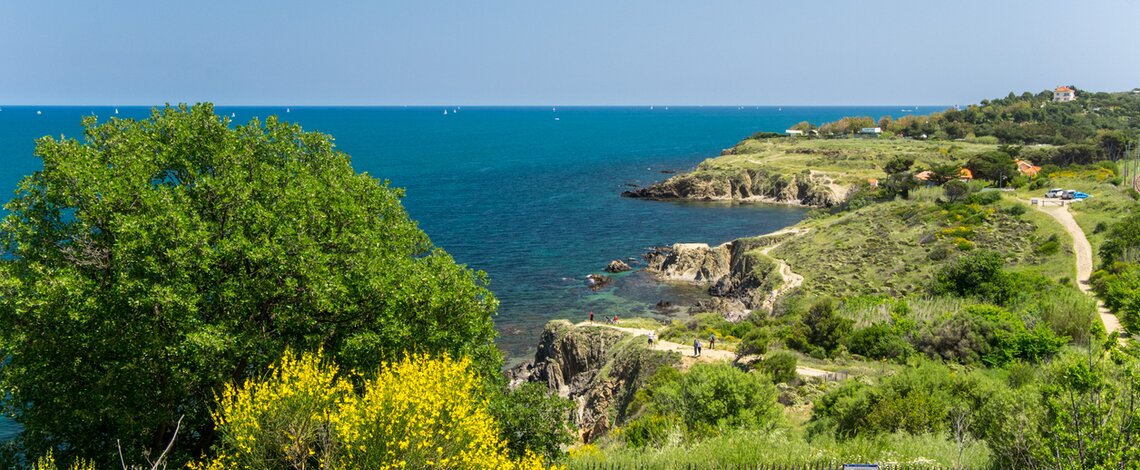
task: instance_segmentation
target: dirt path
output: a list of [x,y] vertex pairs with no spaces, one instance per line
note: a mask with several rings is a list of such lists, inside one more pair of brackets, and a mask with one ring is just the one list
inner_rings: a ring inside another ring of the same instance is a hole
[[[654,350],[679,352],[682,358],[682,368],[686,369],[695,363],[700,362],[708,363],[715,362],[730,362],[736,359],[735,352],[723,349],[710,349],[706,343],[700,356],[694,356],[692,344],[686,345],[658,339],[651,345]],[[622,331],[637,336],[648,336],[652,331],[648,329],[624,327],[602,323],[580,322],[574,327],[584,327],[588,326],[603,327]],[[825,378],[833,374],[824,370],[806,367],[797,366],[797,374],[806,377],[821,377]]]
[[[773,290],[769,298],[765,300],[763,306],[770,311],[773,307],[775,299],[792,289],[800,286],[804,280],[803,276],[792,271],[784,259],[772,258],[777,262],[779,271],[784,281],[780,286]],[[788,229],[776,233],[793,233],[797,237],[807,233],[808,229]],[[786,240],[780,242],[762,249],[761,254],[768,255],[773,250],[783,244]]]
[[[1086,236],[1069,211],[1067,206],[1034,206],[1039,210],[1048,214],[1061,224],[1073,239],[1073,245],[1076,257],[1077,280],[1079,289],[1087,294],[1092,295],[1089,280],[1093,271],[1093,259],[1091,246]],[[1097,299],[1097,306],[1100,318],[1107,332],[1119,331],[1123,336],[1124,331],[1117,317],[1108,310],[1101,301]]]

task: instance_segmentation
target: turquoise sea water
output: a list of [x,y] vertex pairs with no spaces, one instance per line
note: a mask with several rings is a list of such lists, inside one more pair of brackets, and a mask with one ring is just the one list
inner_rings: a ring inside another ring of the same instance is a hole
[[[351,155],[354,167],[408,189],[404,204],[426,233],[460,262],[487,272],[501,304],[496,323],[501,334],[499,344],[515,361],[531,355],[544,321],[554,318],[583,318],[590,309],[599,315],[658,315],[653,305],[662,299],[681,303],[702,295],[700,289],[663,285],[637,273],[622,276],[611,286],[594,293],[585,287],[584,275],[601,271],[611,259],[639,258],[648,247],[679,242],[721,243],[738,237],[761,234],[793,224],[805,216],[803,209],[755,205],[671,203],[620,198],[618,194],[632,184],[645,185],[669,176],[661,171],[685,171],[756,131],[781,131],[800,121],[822,122],[850,115],[903,115],[900,107],[644,107],[461,107],[334,107],[222,107],[216,109],[238,122],[273,115],[334,136],[338,147]],[[7,200],[21,177],[42,167],[33,155],[34,139],[45,135],[81,137],[80,117],[93,113],[103,120],[114,115],[114,107],[2,107],[0,114],[0,196]],[[120,106],[118,117],[144,118],[149,108]],[[931,112],[942,107],[922,106],[919,112]]]

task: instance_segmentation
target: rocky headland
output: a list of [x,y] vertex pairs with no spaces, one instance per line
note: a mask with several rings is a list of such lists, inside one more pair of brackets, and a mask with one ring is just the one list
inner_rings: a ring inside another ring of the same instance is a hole
[[681,362],[680,353],[656,350],[646,347],[645,339],[620,329],[601,326],[576,326],[565,320],[554,320],[546,325],[538,343],[534,358],[508,371],[512,386],[527,382],[545,383],[551,391],[572,400],[576,405],[572,418],[586,443],[605,434],[615,425],[624,421],[636,392],[653,373],[661,367],[673,366]]
[[773,294],[785,281],[781,267],[783,263],[768,256],[767,250],[796,235],[797,231],[783,231],[763,236],[739,239],[714,247],[701,243],[679,243],[671,246],[655,248],[645,255],[647,263],[646,270],[666,281],[698,283],[708,286],[708,291],[712,298],[695,306],[698,310],[721,312],[730,320],[739,320],[755,309],[769,306]]
[[741,168],[736,170],[698,171],[678,175],[646,187],[625,191],[621,195],[625,197],[659,200],[684,200],[762,202],[817,207],[829,207],[841,202],[846,193],[846,189],[838,186],[826,175],[809,171],[787,175],[780,174],[761,169],[749,169]]

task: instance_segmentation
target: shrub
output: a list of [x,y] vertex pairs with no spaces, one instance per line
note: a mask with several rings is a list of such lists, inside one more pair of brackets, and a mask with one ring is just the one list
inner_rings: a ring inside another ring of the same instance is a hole
[[1023,204],[1018,203],[1010,206],[1005,209],[1006,213],[1013,216],[1020,216],[1024,214],[1028,211],[1028,208]]
[[950,254],[950,250],[946,246],[942,245],[935,246],[928,254],[927,258],[932,261],[941,261],[947,258]]
[[573,402],[550,392],[545,383],[531,382],[520,385],[514,390],[493,395],[490,411],[501,427],[501,433],[513,458],[524,458],[529,450],[542,455],[549,460],[556,460],[562,456],[562,448],[574,442],[575,438],[568,425],[567,418],[574,407]]
[[806,344],[791,345],[811,354],[813,348],[818,348],[826,354],[830,354],[841,344],[843,339],[851,330],[854,322],[836,314],[834,303],[831,299],[819,299],[809,307],[802,319],[802,324],[805,328],[804,340]]
[[660,446],[666,443],[677,428],[678,424],[674,418],[654,413],[648,413],[629,422],[621,431],[622,438],[630,447],[639,448],[647,446]]
[[688,436],[697,437],[721,427],[738,427],[754,429],[768,429],[776,425],[782,413],[776,401],[776,389],[763,374],[745,372],[726,363],[710,364],[700,363],[694,365],[688,372],[678,373],[672,368],[664,369],[649,380],[649,385],[640,392],[637,401],[646,404],[646,412],[677,418],[684,427]]
[[1057,234],[1053,234],[1035,248],[1035,252],[1047,256],[1056,254],[1060,248],[1060,241]]
[[976,297],[1000,305],[1009,305],[1023,294],[1019,287],[1021,280],[1017,274],[1003,271],[1004,259],[1001,254],[991,251],[978,251],[962,257],[943,267],[936,275],[932,290],[935,295],[944,295],[948,294],[964,297]]
[[480,381],[472,371],[470,361],[416,355],[388,365],[374,378],[365,380],[358,394],[346,379],[339,378],[336,366],[322,364],[315,354],[305,354],[298,358],[287,351],[280,364],[272,368],[267,378],[249,381],[240,386],[226,385],[213,416],[220,436],[217,456],[191,467],[201,469],[254,468],[371,468],[448,466],[463,468],[540,468],[542,458],[529,454],[521,460],[512,460],[484,401],[479,398]]
[[759,369],[768,375],[774,383],[791,383],[798,378],[796,367],[797,367],[797,357],[792,353],[788,351],[779,351],[766,355],[760,364]]
[[901,360],[906,358],[913,352],[913,348],[903,335],[890,325],[883,323],[877,323],[865,328],[854,331],[846,340],[846,345],[849,351],[869,358],[880,359]]
[[986,190],[973,193],[968,196],[965,201],[968,204],[972,204],[989,205],[1001,200],[1002,196],[1001,192],[993,190]]
[[991,305],[978,304],[969,306],[957,313],[929,327],[918,338],[919,347],[930,356],[965,364],[982,363],[992,366],[1000,366],[1017,359],[1034,362],[1055,355],[1069,338],[1059,336],[1043,324],[1039,324],[1032,330],[1028,329],[1022,320],[1005,309]]

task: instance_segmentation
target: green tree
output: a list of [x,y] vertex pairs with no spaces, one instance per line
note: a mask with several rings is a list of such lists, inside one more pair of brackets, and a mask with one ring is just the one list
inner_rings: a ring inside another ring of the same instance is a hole
[[214,438],[208,407],[222,384],[258,376],[288,348],[301,351],[323,350],[346,370],[368,370],[411,351],[489,356],[494,334],[491,318],[498,302],[486,288],[486,276],[457,264],[409,219],[400,202],[403,192],[351,168],[349,157],[335,148],[330,137],[270,118],[234,127],[207,104],[156,109],[145,121],[84,118],[84,140],[42,138],[35,150],[45,168],[23,179],[2,226],[6,244],[0,274],[0,341],[8,359],[0,374],[8,413],[24,426],[23,444],[31,456],[51,449],[118,465],[117,442],[128,460],[167,444],[180,417],[184,417],[175,447],[182,460],[207,448]]
[[973,173],[974,178],[986,179],[995,182],[1007,182],[1013,178],[1016,174],[1016,170],[1013,158],[1007,153],[1000,151],[989,151],[970,158],[965,166]]
[[830,299],[820,299],[809,307],[802,320],[807,329],[806,339],[809,346],[819,347],[829,354],[837,348],[851,331],[853,324],[851,320],[839,316],[835,311],[834,302]]
[[966,183],[958,180],[947,181],[943,186],[943,195],[951,202],[957,202],[962,200],[970,194],[971,190],[970,186]]

